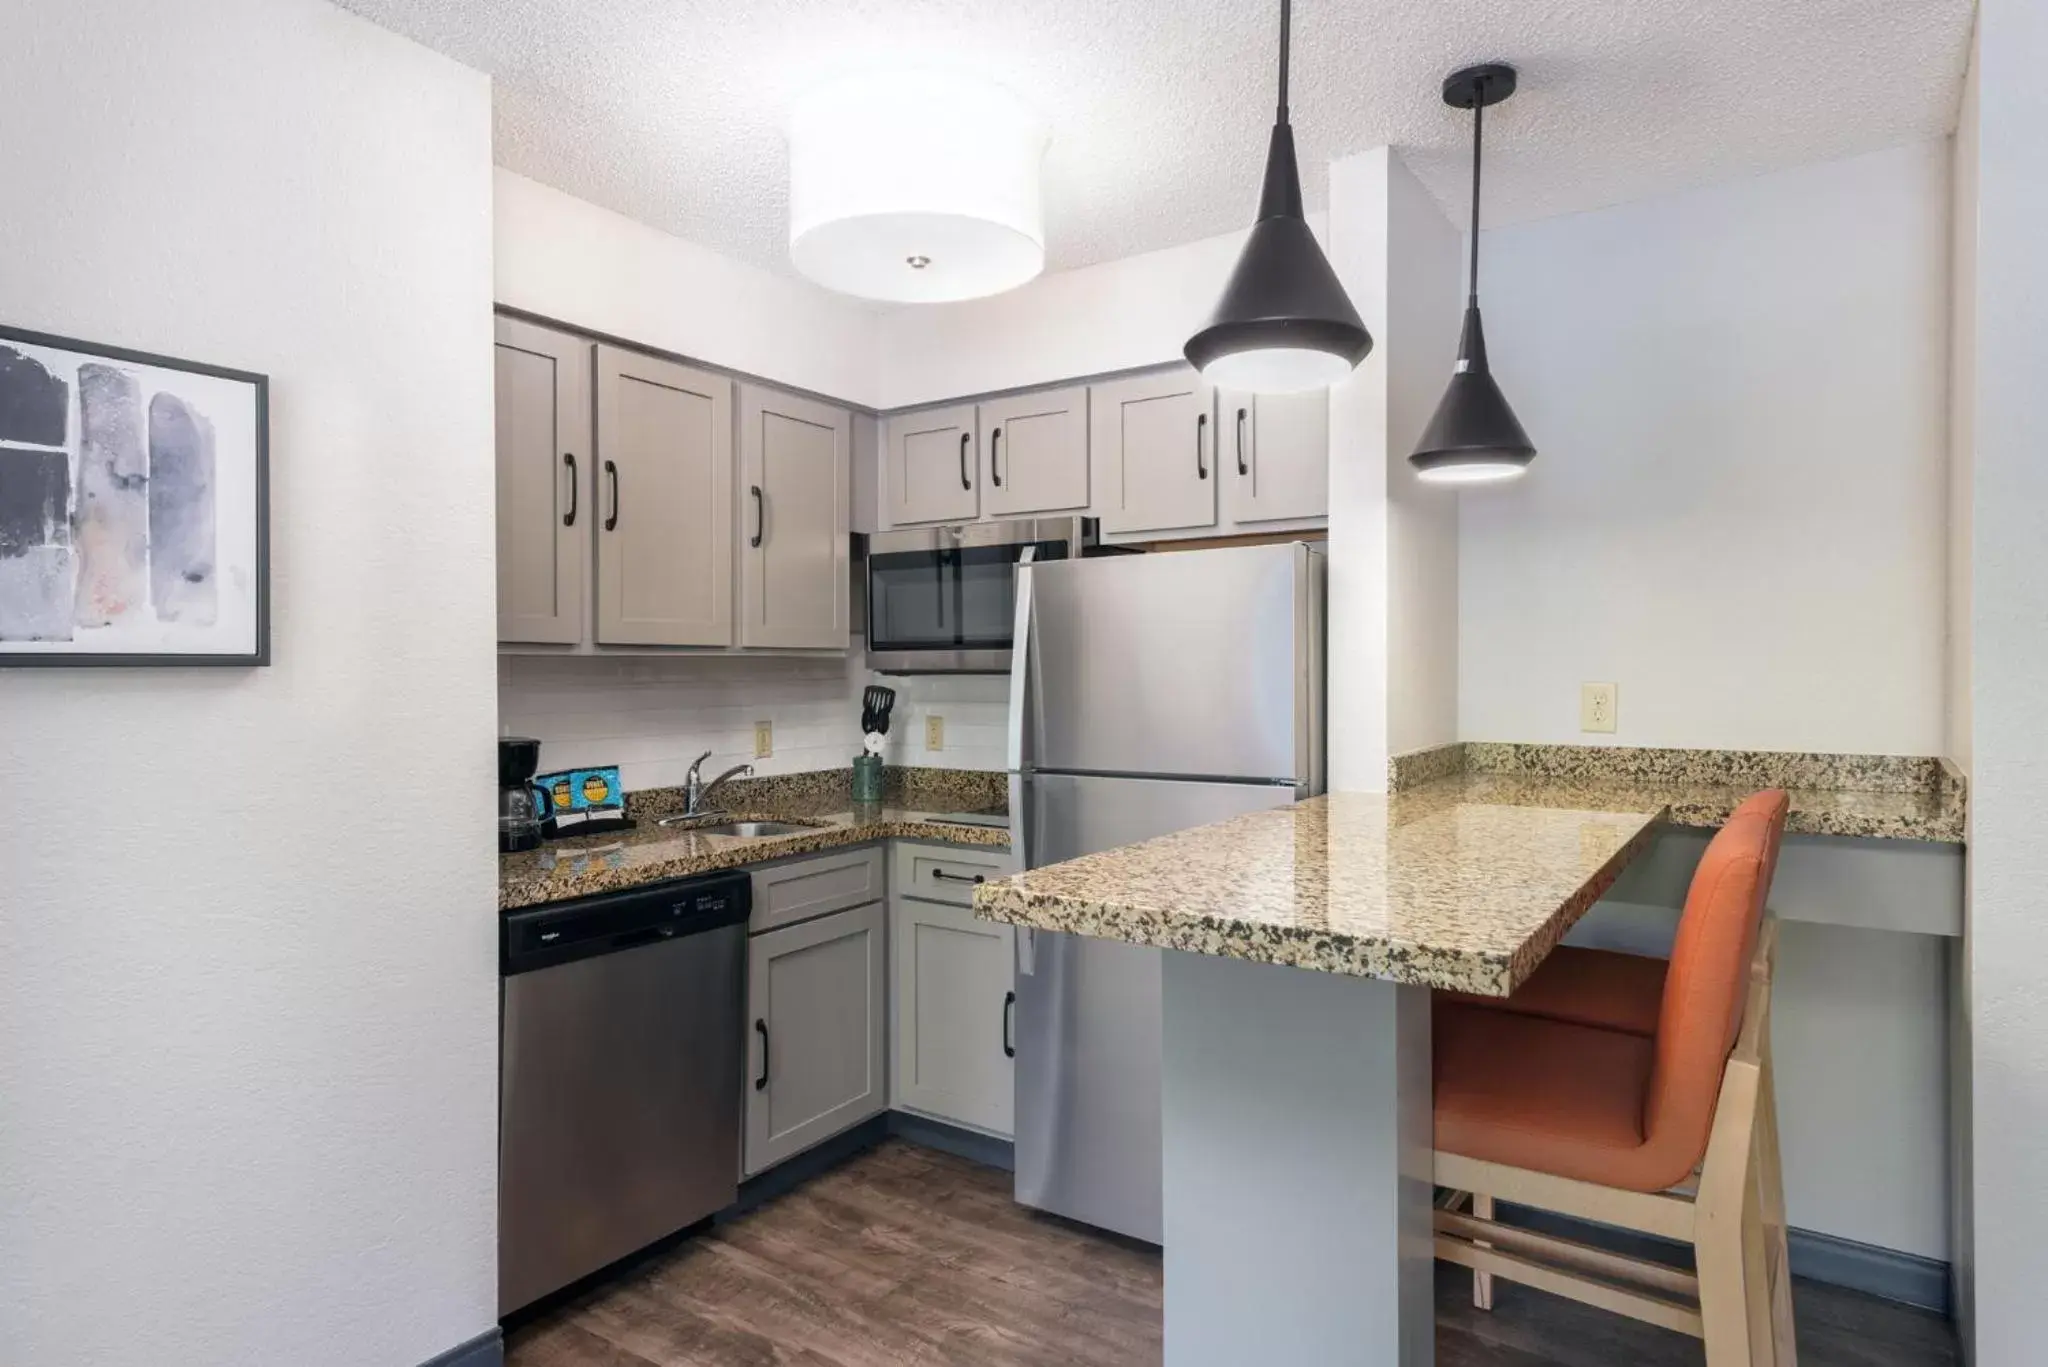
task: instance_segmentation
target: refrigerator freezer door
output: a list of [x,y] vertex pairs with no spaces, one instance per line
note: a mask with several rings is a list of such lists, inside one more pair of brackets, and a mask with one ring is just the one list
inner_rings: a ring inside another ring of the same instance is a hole
[[1093,773],[1278,780],[1321,786],[1321,560],[1301,543],[1064,561],[1031,567],[1018,610],[1026,660],[1013,671],[1013,768]]
[[[1149,1242],[1161,1242],[1161,967],[1159,950],[1070,935],[1033,931],[1030,968],[1017,976],[1016,1029],[1015,1193],[1019,1202]],[[1033,868],[1293,801],[1298,792],[1286,786],[1034,774],[1012,776],[1011,808],[1025,868]]]

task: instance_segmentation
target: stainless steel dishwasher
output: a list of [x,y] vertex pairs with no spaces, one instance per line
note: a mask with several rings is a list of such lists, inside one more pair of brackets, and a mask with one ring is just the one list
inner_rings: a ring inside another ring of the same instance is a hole
[[736,1198],[741,1159],[744,983],[750,880],[736,871],[559,903],[503,916],[502,951],[500,1186],[500,1314],[510,1313],[723,1208]]

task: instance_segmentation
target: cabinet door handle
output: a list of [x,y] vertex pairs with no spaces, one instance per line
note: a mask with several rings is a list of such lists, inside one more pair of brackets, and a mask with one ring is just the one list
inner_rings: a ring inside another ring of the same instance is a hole
[[577,463],[574,454],[564,452],[563,461],[567,469],[571,496],[569,507],[563,516],[562,522],[565,527],[572,527],[576,521],[580,500],[580,481],[578,476]]
[[1208,420],[1208,413],[1198,414],[1195,448],[1198,478],[1204,480],[1208,479],[1208,470],[1204,461],[1203,439]]
[[618,523],[620,503],[620,479],[617,466],[613,461],[605,460],[604,468],[611,481],[611,511],[602,525],[606,531],[615,530]]
[[1247,416],[1247,408],[1239,407],[1236,411],[1236,432],[1237,472],[1241,477],[1249,474],[1245,456],[1245,427]]
[[1002,428],[998,427],[991,432],[991,477],[994,487],[1002,487],[1002,479],[998,469],[997,460],[998,451]]
[[1014,1007],[1017,996],[1013,990],[1005,993],[1002,1020],[1002,1034],[1003,1050],[1006,1057],[1014,1059],[1016,1052],[1013,1040]]
[[972,434],[962,432],[959,451],[959,463],[960,477],[963,490],[972,490],[972,484],[969,469],[968,454],[972,439]]
[[970,877],[965,875],[952,874],[942,869],[936,868],[931,873],[935,881],[946,881],[962,883],[980,884],[984,882],[984,875],[977,874]]
[[765,530],[765,506],[763,492],[758,485],[750,486],[750,493],[754,501],[756,517],[755,529],[750,539],[750,546],[756,548],[762,547]]
[[754,1023],[755,1030],[759,1033],[761,1044],[761,1071],[754,1081],[755,1091],[765,1090],[769,1081],[769,1033],[764,1020],[758,1019]]

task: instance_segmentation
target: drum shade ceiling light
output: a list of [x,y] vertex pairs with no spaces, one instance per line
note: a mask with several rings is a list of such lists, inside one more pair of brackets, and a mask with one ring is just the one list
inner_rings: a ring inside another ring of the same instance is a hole
[[1281,0],[1278,99],[1257,219],[1209,323],[1186,343],[1185,356],[1208,380],[1221,387],[1264,393],[1288,393],[1327,387],[1348,375],[1369,353],[1373,341],[1306,222],[1288,108],[1290,0]]
[[1516,89],[1516,72],[1511,66],[1491,64],[1463,68],[1447,78],[1442,89],[1445,103],[1457,108],[1470,108],[1474,115],[1470,236],[1469,290],[1457,360],[1449,387],[1409,459],[1421,480],[1437,483],[1486,483],[1521,476],[1537,453],[1490,372],[1478,303],[1479,230],[1482,120],[1484,107],[1506,100]]
[[936,71],[874,73],[835,80],[798,100],[789,124],[791,189],[790,252],[797,270],[831,290],[895,302],[937,302],[985,296],[1016,287],[1037,276],[1045,263],[1040,178],[1047,131],[1041,118],[1002,87]]

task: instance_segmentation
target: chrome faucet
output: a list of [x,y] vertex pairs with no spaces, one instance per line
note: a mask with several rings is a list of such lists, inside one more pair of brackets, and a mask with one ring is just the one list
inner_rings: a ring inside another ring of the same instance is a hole
[[736,765],[706,783],[701,780],[701,765],[713,753],[708,749],[696,758],[687,771],[685,787],[685,815],[695,816],[704,813],[704,803],[714,791],[729,780],[737,776],[750,776],[754,773],[752,764],[743,763]]

